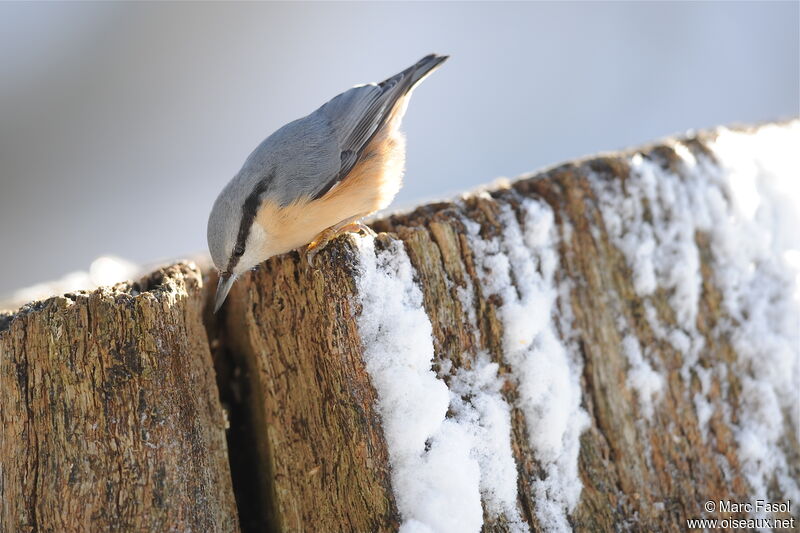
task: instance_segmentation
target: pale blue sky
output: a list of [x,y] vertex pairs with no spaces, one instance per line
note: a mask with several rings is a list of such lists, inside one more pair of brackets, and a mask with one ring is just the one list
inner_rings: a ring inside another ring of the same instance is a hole
[[140,263],[205,251],[206,219],[215,196],[260,140],[284,123],[305,114],[351,85],[383,79],[431,52],[451,54],[451,60],[416,91],[404,123],[409,142],[406,185],[393,206],[400,207],[466,190],[501,176],[513,176],[576,157],[642,143],[673,133],[720,124],[770,120],[799,115],[798,3],[591,3],[352,3],[0,4],[0,251],[0,293],[86,267],[99,254],[114,254]]

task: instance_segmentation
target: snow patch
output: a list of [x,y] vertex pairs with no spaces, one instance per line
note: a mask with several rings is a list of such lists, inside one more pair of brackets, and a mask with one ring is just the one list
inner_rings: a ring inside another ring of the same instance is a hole
[[[709,236],[713,283],[721,293],[723,310],[728,318],[712,334],[718,338],[730,338],[739,356],[730,369],[741,377],[742,387],[737,425],[724,403],[721,410],[724,420],[736,430],[741,464],[755,497],[767,499],[767,488],[774,474],[785,497],[800,498],[798,483],[791,478],[786,455],[780,448],[786,413],[797,431],[798,397],[800,382],[800,239],[798,211],[800,198],[800,120],[785,126],[765,126],[752,134],[720,129],[715,141],[708,143],[715,159],[695,155],[680,142],[674,146],[681,168],[678,174],[636,153],[630,160],[630,176],[623,182],[590,176],[611,242],[622,252],[633,273],[634,290],[645,300],[645,315],[657,338],[665,340],[684,355],[681,375],[686,383],[696,376],[702,389],[692,397],[704,435],[709,439],[708,424],[715,410],[708,398],[715,376],[727,395],[727,367],[722,363],[707,369],[698,364],[705,342],[696,325],[702,286],[699,249],[694,237],[700,232]],[[657,290],[665,291],[678,327],[664,325],[649,299]]]
[[[581,405],[581,361],[571,337],[569,286],[556,279],[558,260],[553,213],[545,203],[525,199],[519,217],[508,204],[499,204],[503,235],[484,239],[476,222],[463,220],[475,253],[482,295],[499,297],[498,315],[504,325],[503,362],[510,372],[504,376],[486,354],[478,354],[467,369],[453,370],[448,360],[441,360],[440,375],[448,379],[449,387],[431,370],[434,357],[431,324],[422,307],[422,297],[402,243],[396,242],[376,254],[372,238],[358,238],[362,264],[356,285],[363,310],[358,318],[366,366],[376,390],[392,467],[392,483],[406,532],[480,531],[484,514],[509,518],[513,530],[527,529],[517,510],[517,471],[511,447],[511,408],[500,393],[504,378],[514,380],[533,451],[543,470],[542,478],[532,480],[538,520],[549,531],[569,531],[568,515],[578,503],[582,488],[578,470],[579,439],[589,420]],[[736,431],[741,465],[755,497],[768,499],[767,489],[774,476],[783,495],[800,501],[800,490],[781,446],[788,414],[797,430],[797,392],[800,384],[800,236],[797,213],[800,185],[800,121],[790,126],[761,128],[756,135],[722,131],[711,147],[719,163],[704,156],[695,157],[686,145],[675,144],[681,169],[677,174],[638,154],[631,157],[631,175],[623,182],[590,176],[611,241],[622,253],[631,268],[635,292],[643,298],[645,317],[655,335],[683,354],[682,379],[699,381],[699,391],[692,396],[700,427],[706,430],[715,412]],[[695,240],[698,233],[709,236],[713,282],[722,295],[722,305],[728,317],[711,336],[731,339],[739,357],[730,367],[721,362],[707,369],[698,363],[706,342],[697,325],[702,289],[700,251]],[[648,353],[623,327],[622,350],[630,365],[628,385],[635,392],[643,412],[649,419],[662,395],[666,379]],[[727,397],[729,371],[739,376],[742,388],[736,418],[727,402],[714,406],[708,397],[715,382]],[[476,321],[473,286],[454,288],[470,323]],[[663,290],[675,319],[675,327],[661,319],[651,297]],[[729,464],[720,456],[721,466],[730,480]]]
[[[42,300],[57,294],[61,294],[83,290],[90,291],[102,286],[109,286],[123,281],[132,279],[139,275],[141,271],[138,266],[124,259],[113,256],[101,256],[93,261],[87,271],[77,271],[69,273],[57,280],[37,284],[17,290],[8,298],[9,307],[17,307],[31,301]],[[0,302],[0,309],[4,306],[5,302]]]
[[[705,199],[713,194],[709,191],[715,187],[701,180],[684,181],[681,177],[664,170],[655,162],[636,154],[630,159],[630,176],[623,182],[616,179],[604,180],[594,175],[592,181],[607,232],[612,242],[624,255],[632,271],[634,289],[639,296],[645,298],[653,294],[660,288],[665,291],[679,328],[665,330],[656,316],[654,309],[647,315],[654,332],[665,331],[660,336],[686,355],[684,377],[688,380],[690,367],[695,364],[705,341],[697,332],[696,323],[702,282],[699,251],[695,243],[695,231],[708,229],[711,221]],[[685,160],[687,165],[696,165],[696,161],[692,158]],[[685,148],[678,153],[691,155]]]
[[450,381],[451,405],[455,421],[466,428],[472,439],[474,456],[480,465],[480,488],[488,515],[494,518],[505,515],[510,531],[524,531],[528,530],[517,508],[517,469],[512,450],[510,408],[500,393],[502,381],[498,376],[499,365],[490,361],[488,354],[479,354],[472,363],[472,369],[459,369]]
[[[500,393],[503,381],[498,377],[498,366],[482,354],[474,360],[470,369],[460,369],[450,379],[450,389],[431,370],[434,353],[431,324],[422,306],[422,294],[414,282],[413,269],[401,243],[397,241],[376,255],[373,239],[357,240],[361,255],[360,271],[357,281],[362,310],[357,320],[363,344],[366,367],[378,394],[378,408],[381,415],[392,467],[392,485],[404,522],[400,531],[417,532],[455,532],[480,531],[483,523],[482,494],[488,517],[504,516],[511,531],[523,531],[527,528],[517,508],[517,473],[511,445],[510,408]],[[446,360],[442,362],[444,374],[451,372]],[[465,304],[472,302],[464,291]]]
[[648,420],[654,416],[654,403],[661,397],[664,386],[664,379],[663,375],[655,371],[643,357],[638,338],[628,334],[622,341],[623,352],[628,360],[629,366],[627,381],[628,386],[636,392],[643,413]]
[[558,261],[553,213],[547,204],[532,200],[523,200],[524,232],[510,206],[501,203],[500,220],[504,229],[503,236],[486,240],[481,237],[479,224],[469,220],[464,221],[477,260],[483,293],[487,296],[498,295],[503,301],[498,311],[504,327],[504,358],[516,380],[519,397],[517,405],[525,415],[529,441],[536,457],[545,472],[543,478],[533,480],[536,502],[535,512],[543,527],[550,531],[570,531],[567,515],[577,505],[582,488],[578,472],[579,436],[588,425],[588,416],[581,407],[580,361],[577,355],[568,353],[556,334],[557,299],[560,292],[554,281]]
[[789,125],[761,127],[755,134],[745,134],[722,129],[710,147],[720,163],[719,176],[724,182],[729,201],[728,224],[719,224],[712,230],[713,242],[715,281],[723,295],[723,304],[732,321],[728,330],[738,355],[736,371],[742,378],[737,439],[740,444],[738,455],[754,496],[766,498],[770,480],[774,474],[783,495],[794,501],[800,499],[798,480],[792,478],[787,457],[780,444],[786,430],[784,412],[798,432],[798,391],[800,387],[800,300],[798,296],[799,264],[791,259],[800,256],[800,150],[800,120]]

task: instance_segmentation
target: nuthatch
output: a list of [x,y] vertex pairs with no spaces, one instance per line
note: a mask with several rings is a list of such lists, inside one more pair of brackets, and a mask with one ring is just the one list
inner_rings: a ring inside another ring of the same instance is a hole
[[215,311],[219,309],[237,277],[267,259],[308,244],[307,259],[312,265],[314,256],[335,236],[350,231],[372,231],[360,222],[362,218],[388,206],[401,187],[405,158],[405,140],[399,129],[412,89],[449,57],[430,54],[414,65],[382,82],[356,86],[333,98],[311,114],[285,125],[264,140],[248,157],[242,168],[220,193],[213,206],[208,223],[207,235],[210,254],[221,274],[215,300]]

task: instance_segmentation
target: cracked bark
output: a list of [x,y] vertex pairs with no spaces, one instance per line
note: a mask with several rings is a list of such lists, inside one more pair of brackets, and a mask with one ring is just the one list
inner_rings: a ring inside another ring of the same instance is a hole
[[[349,238],[340,238],[318,256],[318,268],[310,270],[296,252],[272,259],[237,281],[221,314],[211,316],[207,306],[216,276],[208,269],[204,289],[198,271],[182,265],[171,267],[131,293],[133,286],[53,299],[0,321],[0,397],[3,530],[76,530],[91,522],[112,528],[226,530],[238,529],[211,354],[215,357],[219,389],[235,425],[227,437],[243,531],[394,531],[402,523],[390,482],[391,473],[374,390],[362,361],[355,282],[358,256]],[[571,282],[568,302],[583,364],[582,401],[591,425],[582,435],[579,469],[584,491],[570,519],[575,530],[684,530],[685,519],[701,516],[705,500],[749,501],[748,487],[738,460],[734,431],[720,414],[723,404],[737,417],[741,379],[731,370],[722,384],[715,376],[708,399],[716,408],[709,425],[713,439],[704,439],[692,399],[701,384],[681,377],[682,354],[656,336],[645,316],[643,300],[636,295],[625,258],[609,241],[587,173],[624,181],[630,172],[624,153],[568,164],[461,201],[431,204],[375,222],[379,246],[400,238],[414,267],[433,330],[434,368],[446,382],[457,368],[468,368],[477,352],[485,352],[508,374],[503,354],[502,300],[482,293],[477,257],[465,233],[465,220],[479,224],[485,238],[505,232],[498,213],[506,206],[519,215],[523,198],[537,198],[552,207],[560,237],[558,279]],[[717,326],[726,319],[710,265],[708,235],[696,234],[703,278],[697,327],[707,344],[698,364],[730,366],[738,354]],[[627,383],[628,363],[622,351],[622,323],[667,371],[664,396],[648,423]],[[527,439],[526,419],[514,403],[518,394],[513,379],[501,391],[512,409],[512,444],[518,472],[518,509],[533,530],[541,530],[532,483],[544,474]],[[644,156],[680,174],[671,142],[642,149]],[[677,325],[663,289],[650,299],[663,325]],[[508,531],[508,517],[484,515],[484,531]],[[781,445],[796,459],[800,453],[796,435],[788,429]],[[684,142],[696,154],[707,154],[702,135]],[[473,309],[465,309],[457,290],[474,290]]]
[[0,321],[0,476],[0,531],[237,531],[238,523],[227,460],[223,412],[219,404],[202,316],[203,299],[201,274],[194,266],[176,265],[151,274],[140,282],[102,289],[90,294],[70,294],[34,304]]

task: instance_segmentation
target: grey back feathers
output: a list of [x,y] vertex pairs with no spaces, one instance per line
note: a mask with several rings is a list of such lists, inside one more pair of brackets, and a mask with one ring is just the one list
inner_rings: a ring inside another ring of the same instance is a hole
[[363,150],[388,119],[399,100],[408,93],[428,74],[446,60],[448,56],[438,56],[431,54],[422,59],[414,65],[377,85],[371,84],[354,87],[332,99],[315,112],[325,115],[330,121],[331,127],[338,141],[340,153],[340,167],[338,173],[316,190],[313,197],[317,198],[323,195],[338,182],[345,178],[357,161]]
[[227,270],[235,263],[234,248],[244,248],[256,212],[261,202],[268,198],[280,205],[285,206],[302,199],[318,199],[338,183],[345,179],[370,141],[386,122],[398,101],[448,58],[431,54],[407,69],[378,84],[356,86],[337,96],[307,116],[283,126],[262,142],[251,154],[240,171],[222,191],[214,204],[208,224],[208,239],[210,252],[217,268]]

